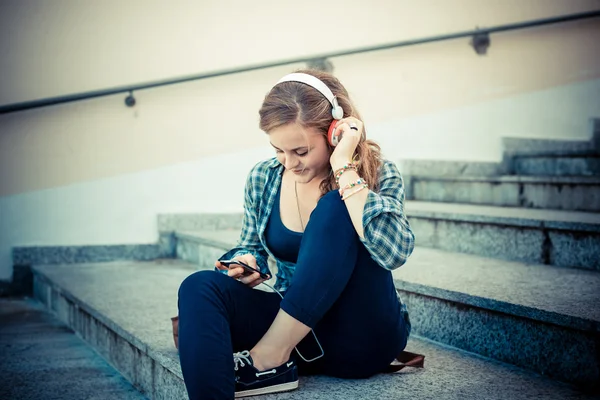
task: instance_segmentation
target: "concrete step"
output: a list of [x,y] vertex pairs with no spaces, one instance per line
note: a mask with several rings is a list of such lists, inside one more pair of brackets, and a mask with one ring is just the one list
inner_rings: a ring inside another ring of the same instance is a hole
[[502,146],[505,154],[509,156],[565,156],[600,155],[600,119],[590,121],[590,137],[586,139],[571,140],[567,139],[527,138],[523,137],[502,137]]
[[51,314],[36,301],[25,298],[1,298],[0,303],[0,375],[2,382],[0,386],[0,399],[36,400],[43,399],[79,400],[83,399],[122,400],[140,400],[147,399],[71,330]]
[[596,155],[564,156],[553,156],[542,155],[538,156],[515,156],[512,161],[512,167],[515,175],[556,176],[600,176],[600,156]]
[[416,245],[501,259],[595,270],[600,270],[600,213],[553,210],[544,210],[477,205],[413,201],[406,201],[405,210],[416,236]]
[[487,177],[447,177],[413,176],[406,180],[410,185],[407,189],[407,197],[414,200],[426,201],[493,205],[501,206],[599,212],[600,208],[600,177],[559,177],[509,176]]
[[[137,387],[151,399],[185,399],[186,395],[177,354],[172,342],[170,317],[176,314],[177,291],[179,284],[195,268],[190,264],[177,259],[139,262],[130,261],[92,264],[44,265],[33,266],[35,295],[109,360]],[[412,336],[406,349],[426,355],[425,369],[408,371],[390,375],[382,374],[367,380],[343,380],[322,376],[300,377],[300,390],[256,398],[273,399],[396,399],[400,396],[410,398],[461,399],[504,399],[527,398],[564,399],[592,399],[571,386],[512,366],[440,345]]]
[[[417,247],[405,265],[393,272],[396,285],[408,307],[415,334],[439,342],[560,379],[584,385],[594,384],[600,377],[600,311],[597,306],[600,302],[600,274],[588,271],[506,261]],[[177,232],[178,246],[177,256],[202,265],[213,265],[216,258],[235,244],[238,234],[235,230]],[[204,250],[197,254],[192,250],[199,247]]]

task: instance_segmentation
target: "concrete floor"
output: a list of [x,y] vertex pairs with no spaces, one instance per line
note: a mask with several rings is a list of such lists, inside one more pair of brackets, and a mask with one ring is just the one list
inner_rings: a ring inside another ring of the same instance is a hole
[[113,368],[68,328],[31,299],[0,299],[0,400],[56,399],[69,400],[100,399],[104,400],[121,399],[141,400],[145,398]]

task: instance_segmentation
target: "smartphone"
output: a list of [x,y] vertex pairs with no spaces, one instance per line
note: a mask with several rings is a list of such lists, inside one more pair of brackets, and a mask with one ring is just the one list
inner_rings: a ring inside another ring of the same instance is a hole
[[241,261],[237,260],[220,260],[219,262],[223,265],[229,268],[230,268],[231,265],[237,265],[242,266],[245,271],[244,276],[250,275],[253,273],[258,272],[261,278],[266,280],[271,279],[269,275],[265,274],[258,270]]

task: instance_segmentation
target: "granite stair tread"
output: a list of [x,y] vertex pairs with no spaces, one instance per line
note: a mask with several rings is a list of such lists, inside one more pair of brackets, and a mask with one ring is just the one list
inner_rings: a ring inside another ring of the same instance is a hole
[[405,202],[405,209],[408,216],[412,216],[435,219],[445,219],[472,222],[491,223],[541,228],[548,228],[570,230],[580,230],[596,232],[600,232],[600,213],[576,211],[533,209],[529,208],[450,203],[419,201],[411,200]]
[[[36,278],[47,282],[64,297],[76,303],[79,308],[126,339],[141,351],[153,358],[152,368],[166,368],[181,378],[178,356],[172,342],[170,317],[176,314],[177,289],[182,280],[194,271],[195,265],[179,260],[168,260],[150,261],[121,261],[89,264],[37,265],[33,267]],[[523,398],[578,399],[593,398],[577,391],[572,387],[521,369],[413,337],[406,348],[426,355],[425,369],[407,371],[392,375],[378,375],[368,380],[343,380],[321,376],[301,377],[300,390],[256,398],[275,399],[311,399],[320,398],[335,399],[362,398],[395,399],[399,396],[444,399],[506,399]],[[173,398],[183,398],[180,388],[172,388]]]
[[405,178],[407,199],[420,201],[488,205],[504,207],[518,207],[551,210],[563,210],[600,213],[600,177],[562,176],[536,176],[514,175],[490,176],[445,176],[441,177],[413,175]]
[[426,176],[414,175],[410,177],[417,180],[440,181],[482,182],[507,183],[535,183],[544,184],[549,183],[553,184],[574,185],[600,185],[600,177],[594,176],[550,176],[509,175],[491,176]]
[[[393,271],[395,282],[398,289],[492,310],[554,324],[594,332],[600,331],[600,310],[597,306],[600,302],[600,274],[592,271],[504,260],[417,246],[405,265]],[[176,233],[178,237],[194,240],[226,250],[234,245],[239,235],[238,230],[219,230],[217,231],[185,231]]]

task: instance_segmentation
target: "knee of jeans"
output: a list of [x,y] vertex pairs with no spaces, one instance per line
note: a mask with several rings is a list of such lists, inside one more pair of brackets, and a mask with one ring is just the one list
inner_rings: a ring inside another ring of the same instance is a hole
[[337,190],[332,190],[327,193],[318,201],[317,206],[313,212],[317,215],[319,219],[332,219],[338,221],[345,216],[348,221],[351,221],[348,211]]
[[179,288],[178,294],[180,298],[189,294],[192,293],[205,290],[208,288],[218,286],[217,280],[221,277],[219,277],[220,274],[214,271],[210,270],[206,270],[202,271],[198,271],[190,275],[184,279]]
[[338,191],[336,190],[331,190],[320,198],[317,204],[316,210],[322,209],[325,210],[325,208],[329,214],[334,210],[347,211],[344,202],[342,201]]

